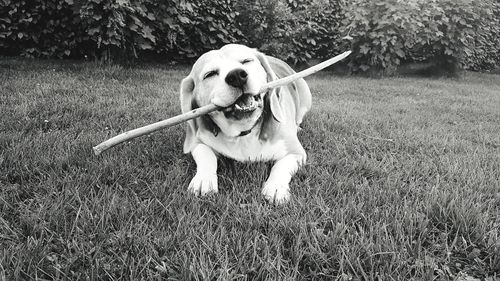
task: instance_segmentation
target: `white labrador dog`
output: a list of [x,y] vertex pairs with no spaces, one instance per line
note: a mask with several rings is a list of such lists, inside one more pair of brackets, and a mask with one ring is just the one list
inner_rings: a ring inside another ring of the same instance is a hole
[[297,132],[304,116],[311,106],[311,94],[308,86],[304,80],[300,79],[286,86],[258,95],[259,89],[267,82],[296,73],[285,62],[263,54],[254,49],[242,45],[230,44],[202,55],[193,66],[189,75],[181,81],[180,94],[182,112],[186,112],[198,107],[213,103],[225,109],[213,112],[205,116],[188,121],[184,146],[184,153],[191,153],[197,165],[197,171],[188,188],[193,193],[202,195],[218,192],[217,167],[217,154],[240,161],[275,161],[268,178],[263,185],[262,193],[269,202],[282,203],[288,201],[290,197],[289,181],[298,169],[306,160],[306,153],[298,139]]

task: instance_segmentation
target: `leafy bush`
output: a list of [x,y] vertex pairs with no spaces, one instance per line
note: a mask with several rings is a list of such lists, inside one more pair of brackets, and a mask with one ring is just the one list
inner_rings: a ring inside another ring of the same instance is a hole
[[422,57],[426,59],[433,59],[439,64],[452,69],[468,69],[475,68],[485,63],[482,56],[494,49],[492,31],[498,34],[499,26],[491,26],[494,19],[491,9],[495,3],[488,1],[452,0],[442,0],[438,2],[418,3],[415,21],[418,28],[414,33],[412,45],[410,51],[412,60],[421,60]]
[[85,39],[79,18],[74,14],[70,4],[62,0],[0,0],[0,49],[4,54],[20,55],[31,57],[60,57],[69,56],[75,48],[79,47]]
[[[284,0],[258,0],[248,1],[240,0],[236,4],[238,28],[242,31],[244,43],[250,46],[255,47],[268,54],[277,56],[279,54],[288,54],[293,51],[289,41],[292,36],[293,30],[292,23],[295,18],[287,4]],[[282,55],[281,58],[286,59]]]
[[145,50],[175,56],[176,60],[195,57],[208,50],[239,40],[241,33],[236,27],[234,6],[230,0],[222,0],[212,1],[204,0],[194,3],[172,0],[163,1],[141,0],[51,0],[45,1],[41,0],[27,1],[0,0],[0,50],[7,54],[43,57],[61,57],[70,55],[79,56],[100,57],[105,59],[138,57]]
[[475,27],[476,32],[471,42],[471,49],[467,54],[465,64],[468,69],[479,70],[490,70],[496,67],[500,67],[500,0],[495,3],[481,2],[475,5],[482,5],[479,16],[481,20],[479,22],[477,27]]
[[[353,72],[395,73],[399,65],[410,62],[432,63],[455,72],[461,69],[487,70],[500,65],[500,2],[496,0],[475,1],[471,0],[393,0],[375,1],[353,0],[202,0],[196,1],[156,0],[0,0],[0,50],[2,54],[36,57],[80,57],[101,58],[105,60],[139,58],[147,53],[177,61],[193,59],[210,49],[218,48],[227,43],[243,43],[293,63],[303,63],[313,59],[326,59],[350,47],[355,51],[350,58],[350,67]],[[348,47],[341,36],[352,39]]]
[[239,1],[236,5],[238,26],[244,36],[244,42],[265,52],[293,63],[302,63],[314,58],[320,59],[328,57],[337,52],[340,38],[339,28],[340,8],[338,1],[328,0],[303,1],[297,0],[254,0],[249,3],[248,1]]
[[[105,59],[109,59],[115,56],[124,57],[130,54],[137,58],[137,51],[144,50],[151,50],[156,42],[156,38],[153,34],[152,24],[156,19],[153,13],[147,7],[148,1],[140,0],[95,0],[91,1],[81,0],[74,4],[75,11],[79,14],[81,21],[89,40],[94,42],[95,49],[98,53],[103,54]],[[74,0],[65,0],[72,4]]]
[[346,16],[344,22],[343,31],[354,38],[352,46],[354,53],[351,58],[351,67],[354,72],[370,70],[376,72],[382,71],[388,74],[392,74],[402,62],[410,62],[433,61],[440,67],[448,69],[453,73],[464,68],[476,69],[488,62],[491,66],[500,61],[494,54],[498,54],[498,44],[494,42],[497,37],[499,25],[491,24],[494,20],[498,23],[499,17],[492,12],[492,7],[496,7],[498,12],[498,4],[491,1],[478,2],[469,0],[441,0],[437,1],[415,0],[407,2],[396,0],[388,0],[380,2],[353,0],[346,7]]
[[354,38],[352,46],[353,52],[351,56],[351,67],[354,72],[372,70],[385,70],[392,73],[402,60],[406,58],[405,48],[406,40],[405,35],[410,30],[414,29],[412,13],[412,7],[397,0],[389,0],[381,2],[377,1],[372,1],[354,0],[345,9],[346,14],[344,21],[343,31]]
[[338,54],[346,49],[341,38],[340,26],[343,18],[343,12],[339,1],[331,0],[301,1],[304,3],[294,5],[298,0],[289,0],[293,8],[293,12],[296,18],[294,25],[295,35],[292,39],[296,58],[292,58],[292,62],[304,62],[313,59],[326,59]]
[[159,43],[157,46],[157,51],[175,57],[175,59],[190,58],[194,58],[211,49],[218,48],[225,44],[236,42],[242,37],[240,31],[236,26],[236,14],[233,2],[229,0],[220,0],[214,1],[206,0],[202,0],[191,3],[182,1],[158,1],[154,3],[157,18],[158,18],[156,27],[159,34]]

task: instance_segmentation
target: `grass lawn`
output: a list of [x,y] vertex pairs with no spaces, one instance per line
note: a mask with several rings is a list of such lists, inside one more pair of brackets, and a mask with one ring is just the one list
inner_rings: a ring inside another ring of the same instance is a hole
[[197,199],[187,192],[187,186],[195,170],[194,160],[182,153],[184,126],[178,126],[143,137],[110,150],[96,158],[91,147],[121,132],[179,114],[178,85],[189,69],[154,67],[127,69],[116,66],[101,67],[91,63],[81,63],[2,59],[0,66],[0,280],[35,279],[151,280],[164,278],[174,280],[375,280],[500,280],[500,75],[468,73],[461,79],[434,79],[404,78],[374,79],[330,76],[326,71],[308,79],[313,95],[313,109],[308,115],[299,136],[308,154],[308,164],[299,171],[291,182],[292,202],[283,206],[274,206],[265,202],[259,192],[270,168],[270,163],[245,164],[224,160],[219,163],[219,194]]

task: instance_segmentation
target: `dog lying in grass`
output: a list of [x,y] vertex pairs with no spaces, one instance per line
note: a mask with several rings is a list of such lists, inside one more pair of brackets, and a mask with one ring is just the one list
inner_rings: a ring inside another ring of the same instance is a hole
[[197,165],[197,171],[187,190],[197,195],[204,195],[218,192],[217,167],[217,156],[222,155],[238,161],[275,161],[268,178],[263,184],[262,193],[267,200],[278,204],[286,202],[291,198],[289,184],[293,175],[306,162],[306,153],[298,139],[297,132],[304,116],[311,106],[311,94],[307,83],[302,79],[262,94],[257,92],[267,82],[296,73],[285,62],[242,45],[230,44],[219,49],[205,53],[195,62],[189,75],[181,81],[180,100],[183,113],[211,103],[224,108],[221,110],[212,112],[207,115],[188,121],[184,145],[184,153],[191,153]]

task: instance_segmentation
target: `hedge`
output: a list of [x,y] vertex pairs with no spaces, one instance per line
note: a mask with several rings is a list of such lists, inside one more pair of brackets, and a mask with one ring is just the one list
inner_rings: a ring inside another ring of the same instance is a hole
[[405,1],[395,0],[375,1],[353,0],[344,10],[346,14],[342,29],[354,38],[352,46],[355,53],[352,57],[351,65],[354,71],[358,70],[365,71],[372,69],[389,73],[393,73],[402,62],[410,62],[433,61],[445,68],[452,69],[463,69],[486,70],[499,65],[500,44],[500,1],[446,0],[409,0]]
[[65,57],[82,58],[82,57],[111,59],[116,58],[138,58],[142,54],[149,52],[172,56],[177,60],[195,57],[207,50],[241,39],[241,33],[236,27],[235,19],[236,15],[231,0],[198,1],[194,4],[185,1],[167,0],[162,1],[138,0],[0,0],[0,51],[10,55],[20,55],[30,57]]
[[233,42],[246,44],[293,63],[303,63],[313,59],[324,59],[351,47],[354,52],[349,63],[351,72],[375,71],[390,74],[395,72],[399,65],[410,62],[433,61],[445,66],[458,69],[488,70],[500,65],[500,0],[475,1],[471,0],[395,0],[375,1],[353,0],[203,0],[194,1],[176,0],[0,0],[0,52],[5,55],[19,55],[28,57],[101,59],[106,61],[138,59],[153,55],[162,59],[177,61],[192,60],[208,50]]

